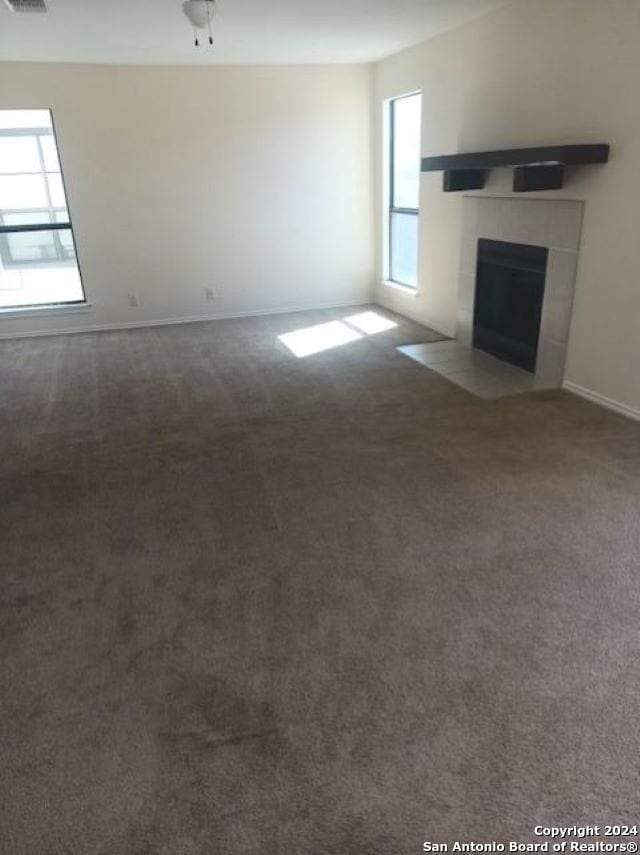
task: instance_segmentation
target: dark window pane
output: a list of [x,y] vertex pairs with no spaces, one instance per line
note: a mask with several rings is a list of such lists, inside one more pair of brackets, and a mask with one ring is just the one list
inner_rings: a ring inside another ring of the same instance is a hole
[[393,281],[417,288],[418,242],[418,214],[391,213],[390,277]]

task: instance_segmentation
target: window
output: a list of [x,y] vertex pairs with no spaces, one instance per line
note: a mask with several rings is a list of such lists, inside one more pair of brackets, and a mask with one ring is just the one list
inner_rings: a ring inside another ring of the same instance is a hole
[[389,103],[389,191],[389,213],[388,278],[392,281],[413,288],[417,288],[419,192],[420,179],[421,94],[417,93],[393,99]]
[[50,110],[0,110],[0,309],[18,309],[48,305],[85,303],[85,299],[78,264]]

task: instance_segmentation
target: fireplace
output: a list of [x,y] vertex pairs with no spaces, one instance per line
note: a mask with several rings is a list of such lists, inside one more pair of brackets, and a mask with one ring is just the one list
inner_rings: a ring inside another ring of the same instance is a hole
[[[464,197],[456,337],[460,344],[474,350],[473,345],[495,355],[494,361],[510,361],[529,370],[517,372],[536,389],[558,388],[562,385],[570,330],[584,203],[572,200],[485,196]],[[517,369],[502,365],[508,375]]]
[[548,250],[544,247],[485,239],[478,239],[478,246],[473,327],[473,346],[530,372],[535,373],[544,297]]

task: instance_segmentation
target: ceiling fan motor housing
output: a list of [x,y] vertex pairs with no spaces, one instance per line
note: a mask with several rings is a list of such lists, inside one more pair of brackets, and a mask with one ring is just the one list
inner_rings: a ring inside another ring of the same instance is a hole
[[215,0],[185,0],[182,5],[184,13],[190,22],[195,28],[200,29],[207,28],[213,15]]

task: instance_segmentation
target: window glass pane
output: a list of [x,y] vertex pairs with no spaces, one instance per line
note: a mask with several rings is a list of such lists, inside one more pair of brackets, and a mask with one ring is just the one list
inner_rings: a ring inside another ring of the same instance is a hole
[[60,166],[54,138],[52,134],[50,135],[44,135],[40,136],[40,144],[41,146],[45,169],[48,172],[60,172]]
[[47,175],[49,191],[52,207],[57,208],[64,207],[66,202],[62,180],[60,173],[51,173]]
[[71,229],[60,230],[56,233],[60,242],[61,252],[64,258],[70,259],[76,257],[74,241]]
[[51,115],[49,110],[0,110],[0,129],[41,129],[43,128],[52,129]]
[[391,213],[390,277],[393,281],[417,288],[418,244],[418,214],[411,214]]
[[64,230],[15,233],[0,235],[0,308],[31,306],[84,301],[84,296],[77,264],[74,258],[72,230]]
[[41,172],[41,166],[36,137],[24,136],[0,136],[0,173],[37,173]]
[[19,233],[11,233],[6,235],[10,262],[41,261],[58,259],[58,252],[53,232],[43,231],[27,231]]
[[419,205],[421,117],[421,94],[395,99],[392,108],[393,125],[392,129],[393,137],[393,193],[392,206],[417,209]]
[[48,231],[43,230],[5,233],[4,238],[5,263],[14,264],[25,262],[40,262],[50,260],[64,261],[75,257],[75,248],[72,234],[70,229]]
[[44,179],[42,175],[0,175],[0,211],[9,210],[39,209],[48,208],[48,203]]
[[[69,218],[50,112],[45,110],[0,110],[0,308],[14,308],[85,301],[77,262],[73,234],[70,228],[56,228],[34,229],[29,226],[59,223],[68,225]],[[20,227],[20,231],[2,231],[7,227]]]
[[2,224],[7,226],[24,225],[28,225],[33,224],[35,220],[38,224],[42,224],[51,222],[51,212],[45,211],[22,213],[11,212],[2,214]]

